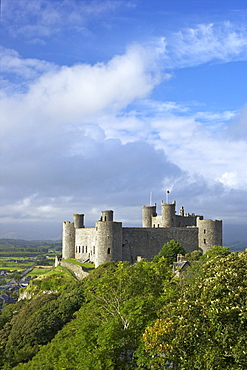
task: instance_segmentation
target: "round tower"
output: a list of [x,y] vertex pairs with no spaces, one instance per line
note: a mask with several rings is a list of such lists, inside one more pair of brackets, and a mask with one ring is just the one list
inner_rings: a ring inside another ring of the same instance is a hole
[[74,221],[74,228],[82,228],[86,227],[84,225],[84,214],[75,214],[73,215]]
[[74,223],[70,223],[69,221],[66,221],[64,222],[63,223],[62,245],[62,258],[66,259],[67,258],[75,258],[75,232]]
[[209,248],[210,248],[214,246],[215,245],[222,245],[222,221],[220,220],[203,220],[198,217],[197,216],[198,237],[198,247],[202,249],[204,254]]
[[[95,268],[102,264],[106,262],[113,261],[122,261],[122,222],[113,222],[113,211],[102,211],[102,216],[100,221],[96,222],[96,232],[95,255]],[[111,220],[109,221],[107,220],[108,216]],[[104,220],[106,216],[106,221]]]
[[175,225],[175,211],[176,203],[174,200],[173,203],[169,204],[165,203],[162,202],[162,227],[174,227]]
[[153,206],[143,206],[142,209],[142,227],[145,228],[151,228],[152,226],[152,217],[156,216],[156,204]]

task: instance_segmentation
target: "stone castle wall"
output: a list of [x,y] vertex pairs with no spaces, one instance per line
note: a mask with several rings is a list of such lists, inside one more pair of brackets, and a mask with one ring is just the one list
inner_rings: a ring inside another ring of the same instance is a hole
[[150,261],[155,255],[159,253],[164,244],[174,239],[181,243],[187,253],[197,249],[198,249],[198,228],[194,227],[188,228],[178,228],[174,227],[172,228],[123,228],[122,233],[122,244],[123,242],[122,255],[123,259],[134,263],[139,255],[140,256]]
[[75,275],[78,279],[82,279],[86,277],[89,273],[83,270],[83,268],[81,266],[73,264],[63,260],[61,260],[60,262],[59,260],[59,265],[68,269],[69,270],[73,271]]
[[93,262],[94,262],[95,256],[96,234],[96,229],[94,228],[80,228],[75,230],[75,246],[74,244],[75,251],[75,258],[80,260],[83,261],[89,260]]

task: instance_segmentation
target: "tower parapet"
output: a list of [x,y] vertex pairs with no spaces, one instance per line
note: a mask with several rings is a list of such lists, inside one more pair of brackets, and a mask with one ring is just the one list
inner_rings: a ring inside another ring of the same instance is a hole
[[102,211],[102,213],[100,221],[113,221],[113,213],[115,213],[111,210],[105,210],[107,211]]
[[86,227],[84,225],[84,214],[75,214],[73,215],[74,221],[74,228],[82,228]]

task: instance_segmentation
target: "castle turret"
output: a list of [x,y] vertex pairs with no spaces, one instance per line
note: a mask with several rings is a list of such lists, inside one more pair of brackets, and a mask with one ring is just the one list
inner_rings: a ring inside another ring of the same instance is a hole
[[204,254],[209,248],[210,248],[215,245],[222,245],[222,221],[220,220],[203,220],[198,217],[197,216],[198,237],[198,247],[202,249]]
[[153,206],[143,206],[142,209],[142,227],[147,228],[151,228],[152,226],[152,217],[153,217],[157,216],[156,211],[156,204]]
[[84,225],[84,214],[75,214],[73,215],[74,221],[74,228],[82,228],[86,227]]
[[174,227],[175,225],[175,211],[176,203],[174,200],[171,204],[167,204],[162,202],[162,227]]
[[96,222],[96,228],[95,259],[95,267],[96,267],[106,262],[111,261],[122,261],[122,222],[113,222],[113,211],[103,211],[102,216],[100,221]]
[[113,211],[111,210],[105,210],[107,211],[102,211],[102,214],[100,222],[101,221],[113,221]]
[[75,258],[75,232],[74,223],[70,223],[69,221],[65,221],[64,223],[63,221],[63,229],[62,248],[62,258]]

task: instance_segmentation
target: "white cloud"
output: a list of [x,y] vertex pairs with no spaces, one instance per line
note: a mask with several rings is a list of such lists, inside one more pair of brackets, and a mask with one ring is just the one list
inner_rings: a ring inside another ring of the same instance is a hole
[[97,20],[106,14],[111,13],[120,7],[129,7],[128,3],[121,1],[89,1],[63,0],[59,1],[39,0],[32,1],[28,0],[4,0],[2,6],[2,14],[3,26],[5,26],[5,31],[9,33],[14,37],[19,36],[32,40],[35,36],[36,39],[46,39],[61,32],[63,32],[64,28],[75,30],[81,33],[88,33],[87,26],[92,20]]
[[247,31],[245,26],[237,26],[229,22],[218,24],[211,23],[207,24],[200,24],[193,28],[187,28],[172,35],[164,50],[164,57],[167,66],[182,68],[188,66],[198,65],[212,61],[225,62],[241,60],[247,60]]
[[223,122],[228,121],[236,115],[236,112],[230,111],[219,112],[215,113],[211,112],[202,112],[198,111],[194,116],[195,118],[200,120],[212,122],[214,124],[217,122]]
[[[181,168],[187,171],[191,174],[196,173],[201,173],[209,182],[213,179],[217,179],[227,186],[238,189],[247,189],[247,172],[246,163],[247,143],[244,139],[240,140],[236,140],[227,136],[227,131],[222,127],[216,132],[210,127],[195,119],[192,114],[185,117],[167,113],[163,118],[152,119],[152,125],[153,129],[160,136],[154,138],[152,142],[158,148],[162,148],[168,156],[169,160],[175,163]],[[235,175],[230,178],[225,175],[226,173]]]
[[50,70],[53,65],[54,64],[50,63],[36,59],[26,58],[28,59],[21,58],[18,52],[14,50],[4,48],[0,46],[1,64],[1,74],[8,73],[15,74],[20,76],[24,79],[32,79],[36,78],[40,75]]
[[[232,119],[229,125],[228,130],[228,135],[236,140],[247,140],[247,103]],[[245,159],[247,160],[246,156]]]
[[[84,64],[77,65],[70,67],[65,67],[45,73],[35,81],[29,85],[29,91],[25,94],[21,94],[10,97],[3,100],[3,121],[7,130],[11,130],[12,125],[14,130],[22,129],[23,124],[26,128],[41,125],[43,126],[50,125],[85,122],[94,118],[106,111],[115,112],[125,107],[136,99],[144,98],[151,92],[153,88],[159,81],[159,72],[154,64],[155,62],[145,49],[138,46],[131,46],[123,56],[116,56],[106,64],[100,63],[93,66]],[[29,63],[24,62],[22,65],[26,66]]]

